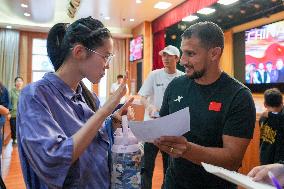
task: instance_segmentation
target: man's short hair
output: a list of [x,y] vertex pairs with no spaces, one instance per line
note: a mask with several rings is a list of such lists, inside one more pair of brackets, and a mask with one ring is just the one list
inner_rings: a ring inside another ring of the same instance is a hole
[[123,76],[124,75],[119,74],[118,76],[117,74],[117,79],[120,79],[121,78],[122,80]]
[[282,105],[283,100],[282,93],[278,90],[280,89],[274,88],[270,88],[272,89],[267,89],[264,93],[264,100],[266,105],[272,107],[278,107]]
[[224,45],[224,34],[221,28],[216,24],[212,22],[204,21],[206,22],[200,22],[192,25],[186,29],[182,35],[183,40],[184,39],[188,39],[194,36],[198,38],[203,46],[208,49],[216,47],[220,47],[223,51]]

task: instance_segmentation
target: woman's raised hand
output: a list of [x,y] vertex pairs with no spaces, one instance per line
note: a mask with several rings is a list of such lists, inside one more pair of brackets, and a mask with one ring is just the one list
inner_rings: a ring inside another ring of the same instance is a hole
[[[126,83],[127,85],[128,77],[128,71],[126,71],[126,73],[123,79],[123,81],[120,86],[113,94],[105,103],[102,107],[102,108],[100,109],[104,111],[106,115],[110,115],[117,106],[119,103],[121,98],[126,94],[127,90]],[[132,99],[131,103],[133,101]]]

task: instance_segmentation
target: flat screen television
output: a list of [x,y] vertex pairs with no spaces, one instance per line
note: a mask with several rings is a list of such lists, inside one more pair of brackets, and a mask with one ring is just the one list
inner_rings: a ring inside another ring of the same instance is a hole
[[268,84],[284,84],[284,20],[254,28],[245,31],[245,72],[245,84],[254,85],[261,85],[265,84],[268,88],[273,85]]
[[143,58],[143,36],[141,35],[139,36],[138,36],[130,40],[130,46],[129,46],[130,48],[129,61],[134,61],[139,60]]

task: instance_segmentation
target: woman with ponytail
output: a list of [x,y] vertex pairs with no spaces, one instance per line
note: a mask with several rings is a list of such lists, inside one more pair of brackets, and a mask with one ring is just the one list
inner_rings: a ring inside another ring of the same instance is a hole
[[112,143],[112,132],[115,128],[120,127],[121,114],[128,110],[129,117],[133,119],[133,111],[129,106],[133,99],[129,101],[119,110],[115,114],[111,116],[112,112],[119,103],[121,97],[125,96],[126,90],[126,78],[121,86],[114,94],[103,106],[99,108],[99,99],[91,94],[81,81],[85,77],[93,83],[98,83],[105,73],[105,69],[109,69],[109,64],[113,56],[113,41],[109,30],[98,20],[89,17],[80,19],[69,25],[62,23],[57,24],[52,27],[48,35],[47,44],[48,55],[55,69],[56,73],[49,73],[45,74],[42,80],[29,85],[22,90],[19,100],[17,122],[17,128],[19,151],[25,183],[27,188],[45,189],[52,188],[109,189],[110,185],[110,175],[109,150]]

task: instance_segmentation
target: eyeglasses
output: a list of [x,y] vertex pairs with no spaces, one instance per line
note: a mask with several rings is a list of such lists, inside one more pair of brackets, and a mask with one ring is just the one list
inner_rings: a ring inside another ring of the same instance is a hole
[[88,49],[90,48],[85,47],[87,50],[96,54],[103,58],[105,60],[106,64],[109,64],[111,60],[112,60],[115,55],[111,53],[110,53],[106,55],[104,55],[94,50]]

